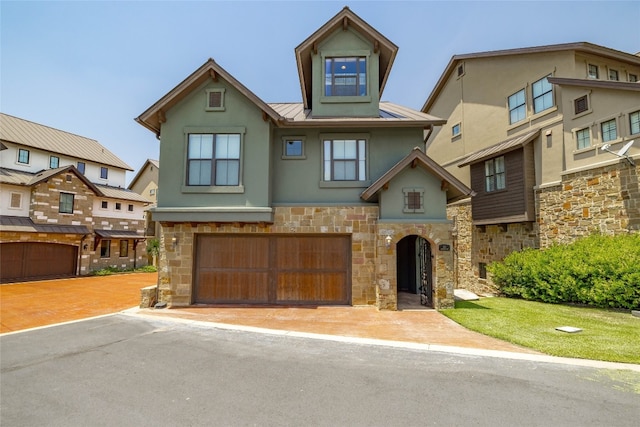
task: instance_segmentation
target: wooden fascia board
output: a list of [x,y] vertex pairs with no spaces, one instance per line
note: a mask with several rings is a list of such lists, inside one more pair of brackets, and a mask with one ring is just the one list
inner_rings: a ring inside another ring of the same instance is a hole
[[312,118],[308,120],[300,121],[285,120],[278,123],[279,127],[286,128],[339,128],[339,129],[360,127],[375,128],[424,128],[433,125],[438,125],[445,124],[447,121],[388,121],[390,120],[376,122],[375,120],[351,121],[345,121],[341,122],[335,121],[324,121],[314,122]]
[[46,174],[42,177],[34,176],[33,180],[29,182],[28,186],[34,186],[55,176],[70,172],[73,173],[98,196],[104,196],[104,194],[90,181],[82,174],[78,171],[76,167],[72,165],[63,168],[54,173]]

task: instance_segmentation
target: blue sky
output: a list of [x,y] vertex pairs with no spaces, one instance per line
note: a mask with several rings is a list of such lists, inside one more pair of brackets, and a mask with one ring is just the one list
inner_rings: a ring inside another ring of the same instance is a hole
[[266,102],[300,102],[301,95],[293,49],[346,5],[400,48],[382,99],[419,110],[453,55],[484,51],[586,41],[630,53],[640,52],[640,1],[497,1],[339,1],[191,1],[187,2],[165,1],[10,1],[0,0],[0,111],[8,114],[97,140],[136,170],[127,175],[127,184],[147,158],[158,159],[159,142],[151,132],[134,122],[135,118],[211,57]]

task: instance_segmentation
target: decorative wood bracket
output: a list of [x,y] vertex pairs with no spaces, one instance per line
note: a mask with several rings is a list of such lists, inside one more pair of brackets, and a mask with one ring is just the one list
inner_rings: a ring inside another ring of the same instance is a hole
[[213,81],[216,82],[218,81],[218,77],[216,73],[213,69],[210,69],[209,72],[209,74]]
[[417,159],[413,159],[411,163],[411,168],[414,169],[416,168],[418,164],[418,160]]
[[262,111],[262,117],[263,121],[267,122],[269,121],[269,117],[265,111]]
[[443,180],[441,182],[441,190],[443,191],[447,191],[449,188],[449,183],[447,181]]
[[389,186],[389,183],[388,182],[384,184],[382,188],[384,189],[382,190],[386,190],[384,191],[388,190]]
[[314,42],[312,48],[313,54],[317,54],[318,52],[317,44],[318,43]]
[[380,48],[379,46],[379,42],[377,39],[374,43],[374,53],[379,53]]
[[165,123],[166,122],[166,118],[165,114],[163,110],[159,110],[157,113],[157,117],[159,122],[161,123]]
[[345,17],[344,16],[342,24],[343,30],[343,31],[347,31],[348,27],[348,19],[349,18]]

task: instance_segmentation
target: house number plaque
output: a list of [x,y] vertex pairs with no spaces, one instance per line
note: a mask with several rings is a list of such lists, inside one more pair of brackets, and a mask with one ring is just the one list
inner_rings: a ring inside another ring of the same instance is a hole
[[439,251],[450,251],[450,245],[446,244],[440,244],[438,248],[439,248]]

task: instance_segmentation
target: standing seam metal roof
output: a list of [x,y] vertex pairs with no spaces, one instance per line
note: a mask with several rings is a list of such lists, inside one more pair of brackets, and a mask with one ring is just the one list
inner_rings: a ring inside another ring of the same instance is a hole
[[87,160],[106,165],[132,171],[131,167],[95,140],[70,133],[1,113],[0,114],[0,140],[64,155],[82,160]]

